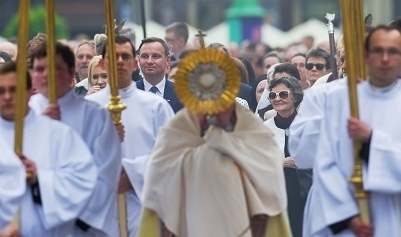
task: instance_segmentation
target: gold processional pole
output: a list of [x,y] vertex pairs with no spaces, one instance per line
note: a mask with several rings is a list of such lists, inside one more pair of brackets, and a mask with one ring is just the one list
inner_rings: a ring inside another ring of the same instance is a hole
[[55,38],[55,15],[54,0],[45,0],[46,14],[46,27],[47,41],[46,46],[48,69],[48,78],[47,76],[48,84],[48,99],[50,104],[57,104],[57,93],[56,95],[57,88],[55,72],[55,57],[56,59],[55,50],[56,41]]
[[[357,91],[357,84],[359,79],[365,79],[367,75],[367,71],[363,62],[363,44],[365,36],[364,29],[365,26],[363,22],[363,0],[340,0],[340,4],[342,16],[342,21],[344,37],[344,43],[347,60],[346,59],[347,67],[348,85],[350,101],[351,116],[359,119]],[[360,210],[360,216],[365,223],[370,223],[370,219],[368,201],[368,195],[363,188],[362,165],[362,161],[358,154],[362,144],[354,142],[354,172],[352,176],[349,180],[355,187],[355,197],[357,198]]]
[[[18,99],[17,101],[14,121],[15,123],[15,136],[14,147],[16,155],[21,158],[23,154],[22,150],[23,146],[23,138],[24,118],[26,114],[26,103],[27,69],[27,46],[29,34],[29,18],[30,0],[19,0],[19,17],[18,40],[17,70],[17,84],[16,95]],[[14,226],[19,230],[20,214],[18,210],[17,215],[13,222]],[[27,178],[30,178],[29,174],[27,174]]]
[[[109,73],[109,82],[111,93],[110,101],[107,106],[107,107],[111,114],[114,124],[122,124],[121,116],[121,112],[127,107],[122,103],[119,93],[118,88],[118,80],[116,68],[116,62],[117,62],[115,50],[115,34],[114,9],[113,0],[105,0],[106,22],[107,45],[108,57],[109,61],[108,65]],[[128,237],[127,218],[126,205],[125,194],[123,193],[118,195],[119,221],[120,237]]]

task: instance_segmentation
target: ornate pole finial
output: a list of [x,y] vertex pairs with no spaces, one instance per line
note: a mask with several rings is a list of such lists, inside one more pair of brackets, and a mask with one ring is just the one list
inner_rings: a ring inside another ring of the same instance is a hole
[[205,44],[204,37],[207,35],[200,30],[198,30],[198,34],[195,35],[195,37],[199,38],[200,46],[203,48],[205,48]]
[[336,59],[336,45],[334,37],[334,26],[332,22],[335,18],[335,14],[333,13],[326,13],[325,17],[328,21],[327,25],[328,27],[328,31],[330,46],[330,62],[332,73],[332,79],[329,81],[338,79],[338,75]]
[[334,27],[332,22],[335,18],[335,13],[326,13],[325,17],[328,21],[327,25],[328,27],[329,33],[334,33]]

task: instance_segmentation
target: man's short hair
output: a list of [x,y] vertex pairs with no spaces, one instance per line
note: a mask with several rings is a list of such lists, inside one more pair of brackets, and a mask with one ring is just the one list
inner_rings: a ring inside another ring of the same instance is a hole
[[375,31],[383,30],[387,32],[392,31],[394,30],[399,32],[401,35],[401,29],[397,28],[396,26],[390,25],[380,25],[375,27],[368,33],[368,34],[365,40],[365,50],[368,52],[370,49],[370,40],[373,34],[377,32]]
[[165,52],[165,56],[169,56],[170,54],[170,48],[168,44],[162,39],[157,37],[149,37],[142,40],[141,43],[138,48],[137,53],[139,55],[141,49],[144,44],[148,43],[152,43],[156,42],[160,43],[163,47]]
[[[136,53],[135,47],[132,41],[127,37],[123,35],[116,35],[115,38],[115,44],[122,44],[129,43],[131,45],[132,49],[132,52],[134,59],[136,55]],[[101,54],[103,59],[105,58],[105,56],[107,48],[107,43],[108,42],[104,43]]]
[[94,41],[91,41],[85,40],[80,43],[79,44],[76,48],[74,54],[75,52],[76,57],[77,56],[79,48],[84,45],[88,45],[92,47],[95,51],[96,53],[96,49]]
[[166,27],[165,32],[173,32],[176,37],[182,38],[187,42],[189,35],[188,25],[184,22],[174,22]]
[[300,78],[301,80],[299,72],[297,68],[294,64],[290,63],[282,63],[278,65],[274,68],[273,79],[274,77],[274,75],[278,73],[283,73],[283,72],[287,73],[298,80],[299,82]]
[[330,60],[330,54],[326,51],[322,49],[318,48],[317,49],[313,49],[308,53],[306,58],[306,62],[308,62],[308,59],[312,57],[317,58],[323,58],[325,61],[326,62],[325,65],[327,69],[331,69]]
[[268,53],[263,57],[263,62],[266,58],[273,57],[274,57],[278,59],[280,64],[281,63],[284,61],[279,55],[277,51],[273,51]]
[[122,28],[121,29],[118,33],[118,34],[123,35],[130,39],[132,42],[136,42],[136,34],[134,28],[135,27],[133,23],[125,22]]
[[45,43],[47,35],[44,33],[39,33],[31,39],[28,43],[27,48],[28,46],[28,57],[30,57],[30,56],[35,49],[36,48],[41,44]]
[[306,54],[302,53],[297,53],[295,54],[291,57],[291,61],[294,57],[300,56],[305,58],[306,61]]
[[[7,62],[6,62],[0,66],[0,75],[5,75],[9,73],[17,73],[17,63],[13,61],[9,61]],[[32,83],[30,75],[27,69],[26,76],[26,89],[28,90],[32,88]]]
[[[70,47],[60,42],[56,42],[55,48],[56,46],[56,48],[55,52],[56,56],[59,55],[61,56],[63,60],[67,65],[69,70],[74,69],[75,65],[75,56],[73,52]],[[42,58],[47,56],[47,50],[46,45],[47,47],[47,43],[45,40],[43,43],[39,45],[33,50],[31,56],[30,54],[29,64],[32,69],[33,65],[34,59],[37,59]]]

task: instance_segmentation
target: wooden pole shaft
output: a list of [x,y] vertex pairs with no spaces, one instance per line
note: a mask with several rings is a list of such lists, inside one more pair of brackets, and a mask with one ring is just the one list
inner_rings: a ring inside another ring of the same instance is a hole
[[26,46],[28,42],[29,32],[29,18],[30,0],[19,0],[19,18],[18,41],[17,70],[17,84],[16,95],[18,99],[17,101],[15,115],[15,140],[14,145],[15,153],[20,157],[22,156],[23,146],[23,130],[24,118],[26,114],[26,108],[27,74],[27,48]]
[[[363,19],[363,5],[362,0],[340,0],[344,38],[345,52],[346,56],[349,97],[350,103],[351,116],[355,118],[359,118],[357,87],[358,80],[366,78],[365,69],[360,69],[364,67],[363,58],[364,26]],[[360,215],[366,223],[370,223],[369,217],[368,194],[364,191],[363,186],[362,166],[363,164],[359,156],[359,151],[362,144],[354,142],[353,152],[354,158],[354,170],[352,175],[349,180],[355,186],[355,197],[357,198],[360,209]]]
[[[17,156],[21,158],[23,154],[23,138],[24,120],[27,110],[26,106],[27,76],[27,46],[29,34],[29,18],[30,0],[19,0],[19,17],[18,40],[17,70],[17,84],[16,93],[17,101],[14,120],[15,124],[15,132],[14,149]],[[12,224],[18,229],[20,228],[20,215],[19,210]]]
[[49,103],[53,104],[57,104],[57,87],[55,71],[56,67],[55,61],[56,57],[55,48],[56,43],[55,34],[55,15],[54,0],[45,0],[46,16],[46,29],[47,39],[46,48],[47,58],[48,68],[47,66],[48,74],[47,78],[48,84],[48,95]]
[[[106,22],[107,46],[107,51],[105,56],[108,60],[108,69],[109,83],[111,92],[111,96],[110,101],[107,107],[111,114],[114,124],[122,124],[121,115],[122,111],[127,107],[122,103],[119,93],[118,80],[117,73],[116,69],[117,61],[115,42],[115,26],[114,9],[113,0],[105,0]],[[126,206],[125,193],[123,193],[118,195],[119,224],[120,237],[128,237],[127,215]]]

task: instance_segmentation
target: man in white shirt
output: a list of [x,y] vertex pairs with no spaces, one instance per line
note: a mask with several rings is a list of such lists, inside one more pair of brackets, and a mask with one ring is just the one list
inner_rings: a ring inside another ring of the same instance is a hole
[[116,205],[117,186],[121,167],[121,155],[120,142],[115,128],[112,122],[109,112],[102,106],[75,95],[70,82],[72,81],[75,69],[74,54],[68,47],[60,43],[56,43],[56,75],[58,104],[49,104],[47,83],[48,77],[46,44],[39,45],[31,54],[31,64],[32,68],[31,72],[34,86],[39,92],[32,97],[29,104],[36,113],[46,115],[52,118],[60,121],[74,129],[82,138],[91,151],[94,161],[98,168],[97,182],[89,204],[77,221],[73,236],[103,236],[107,234],[109,230],[105,226],[113,205]]
[[[22,197],[25,192],[26,186],[26,180],[25,169],[20,159],[16,155],[9,145],[1,135],[0,137],[0,149],[1,151],[0,168],[0,230],[1,230],[12,221],[16,214],[21,201]],[[0,96],[4,92],[0,91]]]
[[[401,85],[399,79],[401,64],[401,32],[396,28],[385,26],[378,26],[372,30],[366,38],[365,49],[365,61],[369,69],[369,78],[367,82],[360,83],[357,88],[358,92],[359,110],[360,119],[350,117],[348,90],[346,86],[338,86],[328,93],[324,114],[315,163],[315,189],[318,205],[313,206],[320,211],[311,211],[316,221],[308,236],[401,236],[399,225],[400,221],[401,189],[400,179],[401,161],[400,146],[401,142],[399,135],[401,128],[397,119],[401,115],[398,110],[393,109],[401,103]],[[369,203],[371,224],[365,223],[360,216],[360,211],[354,196],[354,187],[348,182],[348,178],[352,175],[354,159],[353,142],[357,142],[362,144],[359,154],[363,164],[363,188],[370,193],[369,198]]]
[[[76,218],[80,215],[86,206],[95,185],[97,170],[89,150],[78,134],[66,125],[43,116],[36,115],[27,105],[29,99],[32,94],[31,80],[27,74],[27,96],[24,122],[23,156],[21,159],[31,176],[28,180],[29,186],[24,194],[21,205],[20,224],[20,231],[22,236],[36,236],[57,237],[71,234]],[[14,146],[15,126],[14,122],[17,98],[15,93],[17,81],[16,65],[13,61],[0,67],[0,106],[0,132],[10,146]]]
[[[159,130],[168,120],[175,115],[169,104],[162,97],[138,89],[131,78],[132,74],[137,68],[137,61],[135,57],[135,48],[131,41],[125,36],[117,36],[115,40],[116,44],[118,87],[122,102],[128,107],[122,111],[122,117],[123,127],[119,127],[119,132],[122,143],[122,163],[123,167],[118,192],[126,194],[129,236],[134,237],[136,234],[141,207],[141,195],[143,183],[143,176],[146,170],[148,158],[156,139]],[[105,89],[85,97],[88,100],[96,102],[102,106],[106,106],[110,100],[110,88],[108,84]],[[109,61],[108,56],[107,45],[105,45],[102,51],[102,60],[100,64],[110,74],[108,70]],[[116,218],[108,222],[110,227],[114,232],[113,236],[119,236],[118,221]]]

